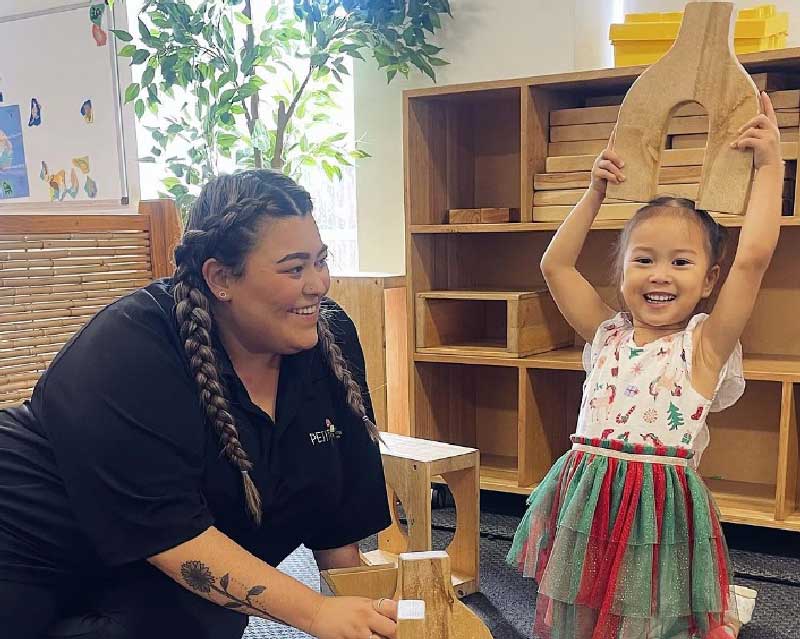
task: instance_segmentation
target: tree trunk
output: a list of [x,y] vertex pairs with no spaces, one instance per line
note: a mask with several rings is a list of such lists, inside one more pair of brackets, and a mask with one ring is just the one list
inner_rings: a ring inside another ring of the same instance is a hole
[[[259,119],[259,108],[260,100],[259,93],[257,92],[250,97],[250,113],[247,119],[248,129],[252,140],[254,134],[255,124]],[[245,5],[242,13],[250,19],[250,24],[246,25],[246,40],[245,51],[252,51],[255,41],[254,30],[252,22],[252,13],[251,0],[245,0]],[[260,169],[263,166],[262,151],[253,145],[253,154],[254,168]]]

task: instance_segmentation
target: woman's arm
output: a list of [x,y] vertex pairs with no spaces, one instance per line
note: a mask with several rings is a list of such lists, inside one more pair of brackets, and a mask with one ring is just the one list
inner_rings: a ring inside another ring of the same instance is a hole
[[742,128],[743,134],[731,145],[739,149],[753,149],[754,163],[757,170],[734,261],[710,317],[701,326],[698,354],[704,359],[699,363],[707,370],[720,370],[732,353],[751,314],[764,274],[768,267],[777,244],[780,230],[781,203],[784,175],[784,167],[780,151],[780,135],[774,110],[767,94],[762,92],[763,113],[752,120]]
[[540,264],[541,270],[550,291],[561,312],[570,325],[587,341],[592,340],[600,324],[614,315],[614,311],[605,303],[594,288],[576,268],[576,263],[588,233],[604,199],[608,180],[618,183],[625,179],[621,171],[624,164],[613,150],[613,135],[608,147],[595,161],[592,171],[591,185],[582,198],[559,228],[544,254]]
[[395,635],[396,607],[385,601],[381,607],[382,614],[377,611],[375,602],[369,599],[356,597],[325,597],[255,557],[213,526],[195,538],[150,558],[151,563],[185,588],[219,605],[239,612],[281,622],[323,639],[364,639],[374,634],[392,639]]

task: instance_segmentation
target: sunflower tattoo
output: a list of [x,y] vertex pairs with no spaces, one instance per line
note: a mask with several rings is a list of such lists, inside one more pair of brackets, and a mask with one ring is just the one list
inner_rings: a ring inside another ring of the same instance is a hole
[[193,560],[184,563],[181,568],[181,576],[190,588],[199,592],[206,593],[210,593],[215,584],[215,578],[207,567],[199,561]]
[[183,563],[180,570],[181,577],[187,586],[197,592],[205,594],[215,593],[224,597],[227,601],[222,605],[226,608],[243,612],[252,611],[265,618],[287,625],[285,621],[271,615],[265,610],[252,601],[252,597],[262,594],[267,588],[263,585],[257,585],[250,587],[244,599],[238,598],[228,590],[230,575],[226,574],[222,576],[217,585],[217,579],[206,565],[197,560],[191,560]]

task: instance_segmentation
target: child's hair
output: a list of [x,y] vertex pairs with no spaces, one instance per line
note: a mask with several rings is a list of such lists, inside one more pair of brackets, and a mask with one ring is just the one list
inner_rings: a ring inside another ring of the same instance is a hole
[[658,215],[668,214],[682,216],[698,221],[704,231],[710,267],[720,265],[724,259],[727,240],[727,229],[714,220],[710,214],[705,210],[697,208],[692,200],[667,196],[657,198],[638,210],[632,218],[628,220],[621,232],[615,248],[613,264],[616,289],[620,288],[623,276],[625,254],[632,232],[640,223]]

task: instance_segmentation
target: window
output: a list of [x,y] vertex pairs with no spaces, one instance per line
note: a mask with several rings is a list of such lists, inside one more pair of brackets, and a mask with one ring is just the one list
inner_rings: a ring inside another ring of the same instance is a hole
[[[357,244],[355,167],[342,167],[342,180],[334,179],[330,181],[321,167],[304,166],[301,171],[300,183],[311,193],[315,208],[315,218],[319,226],[323,241],[330,247],[331,269],[334,273],[356,272],[359,266]],[[341,92],[337,94],[339,105],[328,108],[329,122],[330,131],[322,131],[330,135],[344,131],[352,149],[354,133],[353,87],[351,75],[342,75],[344,81]],[[178,113],[179,103],[172,105],[165,104],[160,108],[158,117],[146,112],[142,120],[137,120],[136,131],[139,157],[150,156],[154,142],[146,126],[166,128],[165,118]],[[163,163],[139,162],[142,198],[155,198],[165,190],[161,179],[170,174]],[[128,24],[132,26],[130,32],[136,35],[137,16],[145,0],[125,0]],[[237,167],[233,160],[227,161],[223,159],[221,170],[231,172]],[[253,2],[253,10],[266,12],[272,3]],[[132,68],[134,82],[139,81],[145,66],[139,65]],[[293,0],[279,0],[288,11],[292,10]],[[254,14],[257,23],[259,14]],[[198,2],[190,2],[195,7]]]

